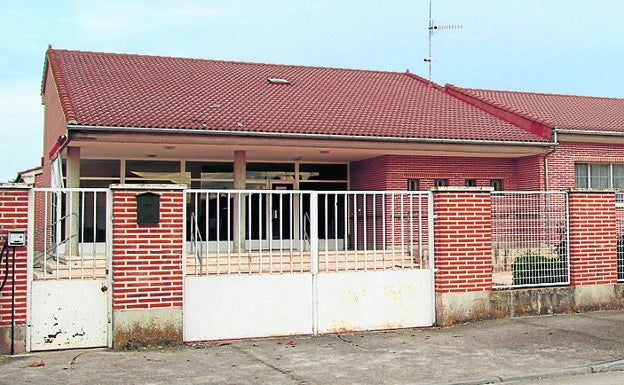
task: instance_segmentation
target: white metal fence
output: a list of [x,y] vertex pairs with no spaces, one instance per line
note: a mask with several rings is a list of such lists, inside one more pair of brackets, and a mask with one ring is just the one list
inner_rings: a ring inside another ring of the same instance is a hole
[[34,280],[46,280],[99,279],[106,276],[107,250],[107,237],[110,233],[107,228],[108,189],[46,189],[38,188],[31,190],[29,224],[33,240],[30,244]]
[[435,319],[435,301],[433,277],[431,194],[426,192],[362,192],[344,191],[322,192],[292,191],[221,191],[189,190],[187,194],[187,253],[184,298],[184,337],[186,341],[269,336],[295,334],[314,334],[346,331],[424,326],[431,326]]
[[548,286],[569,283],[569,227],[567,194],[563,192],[548,192],[502,191],[492,193],[493,258],[493,288],[506,288],[536,286]]
[[429,234],[431,216],[430,192],[368,192],[336,191],[330,192],[219,190],[189,190],[186,196],[187,215],[186,219],[187,245],[187,271],[188,275],[260,274],[308,272],[315,269],[327,272],[425,268],[429,267],[432,244]]
[[[617,272],[618,282],[624,282],[624,205],[616,204],[616,234],[617,264]],[[615,196],[621,198],[623,194],[618,194]],[[616,199],[616,202],[623,202],[620,200]]]

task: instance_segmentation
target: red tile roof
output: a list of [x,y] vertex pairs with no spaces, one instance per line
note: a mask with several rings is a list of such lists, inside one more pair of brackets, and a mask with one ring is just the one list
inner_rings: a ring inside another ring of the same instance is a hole
[[466,94],[488,103],[547,125],[552,128],[575,130],[582,130],[614,132],[624,132],[624,99],[570,95],[537,93],[464,88],[449,86]]
[[[68,124],[92,126],[135,127],[243,132],[380,137],[535,142],[543,142],[547,140],[489,114],[445,93],[443,89],[409,73],[404,73],[208,60],[48,49],[47,64],[51,68]],[[267,78],[286,79],[290,84],[270,83]]]

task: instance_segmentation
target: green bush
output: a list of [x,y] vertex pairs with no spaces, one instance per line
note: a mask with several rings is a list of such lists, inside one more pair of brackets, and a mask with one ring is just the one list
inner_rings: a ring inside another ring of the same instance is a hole
[[515,259],[512,266],[513,272],[513,285],[534,285],[552,283],[563,283],[567,281],[567,269],[566,258],[559,257],[553,258],[545,257],[541,255],[534,254],[528,253]]

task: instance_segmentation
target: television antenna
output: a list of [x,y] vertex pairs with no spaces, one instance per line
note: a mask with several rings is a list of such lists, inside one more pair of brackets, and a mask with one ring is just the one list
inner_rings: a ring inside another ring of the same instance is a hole
[[435,30],[436,31],[444,30],[461,29],[463,25],[436,25],[433,20],[432,13],[432,0],[429,0],[429,14],[428,37],[428,56],[423,60],[428,63],[428,80],[431,81],[432,79],[432,38]]

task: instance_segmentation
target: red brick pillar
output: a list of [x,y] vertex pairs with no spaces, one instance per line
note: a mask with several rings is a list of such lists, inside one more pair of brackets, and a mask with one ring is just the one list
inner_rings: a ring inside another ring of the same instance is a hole
[[[26,247],[15,247],[15,281],[12,280],[13,274],[13,250],[9,248],[9,265],[7,281],[0,294],[0,353],[6,354],[11,352],[11,340],[13,334],[13,353],[23,353],[26,349],[27,295],[27,286],[28,276],[27,261],[28,257]],[[3,246],[9,230],[27,231],[28,225],[28,198],[30,187],[18,185],[0,186],[0,236],[1,246]],[[0,283],[4,278],[6,271],[4,258],[0,267]],[[13,285],[15,285],[14,298],[12,293]],[[14,327],[12,331],[12,317],[14,321]],[[14,302],[14,314],[12,310]],[[30,238],[29,233],[26,240]]]
[[[182,337],[183,267],[184,189],[179,186],[126,186],[113,187],[113,330],[115,347],[132,347],[136,345],[171,344],[180,342]],[[158,223],[139,224],[137,220],[137,196],[146,192],[155,193],[159,198],[159,212]]]
[[617,256],[616,245],[617,239],[616,228],[615,193],[611,191],[570,191],[569,196],[570,243],[569,247],[570,257],[570,273],[571,285],[576,286],[613,284],[617,283]]
[[450,187],[437,189],[434,193],[435,235],[435,286],[437,302],[438,324],[450,324],[461,320],[480,318],[484,316],[483,312],[489,312],[488,292],[492,289],[492,233],[491,210],[491,194],[489,189],[459,189]]

